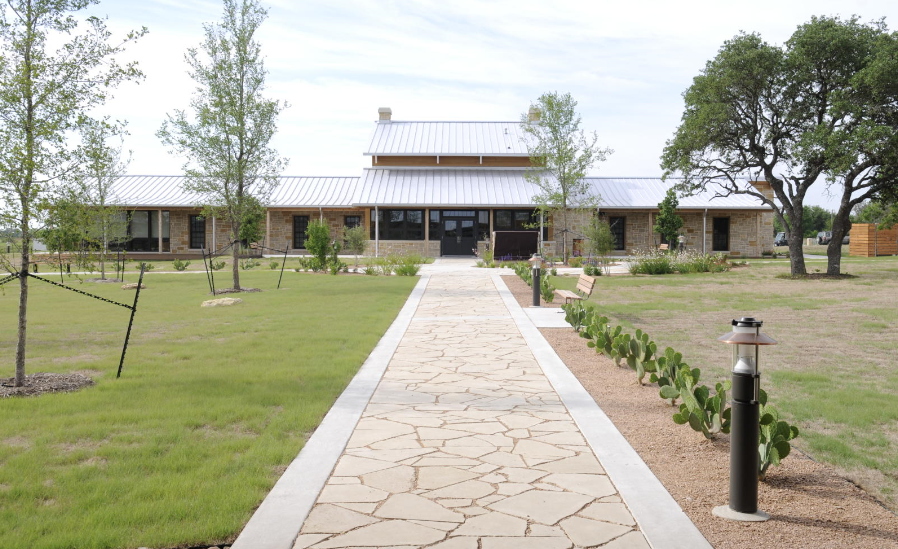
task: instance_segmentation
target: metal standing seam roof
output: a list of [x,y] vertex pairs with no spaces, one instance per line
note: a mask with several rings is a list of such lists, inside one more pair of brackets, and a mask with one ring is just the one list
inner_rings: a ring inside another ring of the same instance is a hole
[[[366,168],[363,176],[355,206],[420,206],[431,207],[477,206],[492,207],[503,206],[534,207],[532,197],[539,192],[538,187],[524,177],[525,170],[495,169],[404,169]],[[594,192],[600,196],[599,208],[634,209],[656,209],[672,185],[657,178],[610,178],[588,177]],[[713,191],[679,199],[679,209],[768,209],[753,197],[745,195],[732,195],[728,197],[714,197]]]
[[363,155],[417,155],[528,156],[519,122],[437,122],[391,121],[377,123],[369,145]]
[[[307,177],[283,176],[267,202],[267,207],[299,207],[330,208],[351,206],[358,191],[360,177]],[[186,207],[195,206],[202,203],[202,197],[195,193],[186,192],[183,188],[185,176],[122,176],[116,180],[110,193],[115,203],[125,206],[136,207]]]

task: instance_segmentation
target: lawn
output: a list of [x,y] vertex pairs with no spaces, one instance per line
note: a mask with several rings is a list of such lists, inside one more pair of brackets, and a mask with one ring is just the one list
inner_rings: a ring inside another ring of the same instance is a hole
[[[730,319],[751,315],[765,321],[764,330],[780,344],[761,349],[762,386],[771,394],[771,401],[803,430],[795,445],[817,459],[835,465],[840,471],[894,508],[898,508],[898,364],[895,353],[898,349],[898,257],[844,258],[843,271],[858,277],[840,280],[791,280],[776,277],[788,273],[789,260],[757,260],[724,274],[600,277],[589,303],[595,304],[602,313],[632,330],[641,327],[663,348],[670,346],[683,353],[685,361],[702,369],[706,381],[726,378],[731,368],[731,348],[714,340],[730,330]],[[574,289],[576,277],[552,277],[557,288]],[[826,260],[807,260],[808,272],[826,271]]]
[[[266,291],[240,295],[245,302],[234,307],[200,308],[200,303],[209,297],[204,277],[149,273],[145,281],[122,379],[114,379],[129,311],[36,281],[30,295],[28,372],[87,372],[97,384],[75,393],[0,399],[0,546],[7,548],[105,548],[186,546],[232,540],[334,402],[401,308],[418,277],[327,276],[285,272],[282,290],[276,290],[277,272],[251,271],[243,273],[243,283]],[[18,286],[8,283],[0,295],[0,378],[13,375]],[[130,302],[134,295],[113,284],[83,284],[76,287],[116,300]]]

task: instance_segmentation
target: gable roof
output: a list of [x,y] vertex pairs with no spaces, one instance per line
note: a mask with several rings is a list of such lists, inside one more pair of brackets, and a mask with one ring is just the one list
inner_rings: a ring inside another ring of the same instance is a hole
[[519,122],[438,122],[391,121],[377,123],[372,137],[364,154],[368,156],[378,155],[429,156],[441,155],[496,156],[528,156]]

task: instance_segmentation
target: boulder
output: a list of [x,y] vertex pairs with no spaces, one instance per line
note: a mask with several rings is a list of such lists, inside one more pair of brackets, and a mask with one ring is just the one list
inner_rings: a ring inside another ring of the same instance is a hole
[[208,300],[203,302],[201,306],[206,307],[229,306],[238,304],[243,302],[243,300],[239,298],[217,298],[219,299]]
[[[122,285],[121,289],[126,290],[136,290],[138,285],[138,283],[129,283]],[[145,290],[146,286],[146,285],[141,283],[140,288]]]

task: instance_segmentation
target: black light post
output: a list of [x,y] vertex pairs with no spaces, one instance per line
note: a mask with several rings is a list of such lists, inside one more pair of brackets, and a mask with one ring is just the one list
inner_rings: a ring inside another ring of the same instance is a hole
[[760,373],[758,369],[759,345],[776,345],[775,340],[760,332],[763,322],[749,316],[732,321],[733,330],[717,340],[734,345],[733,349],[731,432],[729,505],[715,507],[712,512],[716,516],[735,521],[767,521],[770,515],[758,510],[759,414],[760,409],[759,394]]
[[533,292],[532,296],[532,307],[540,307],[540,275],[542,264],[542,259],[538,254],[534,254],[529,261],[532,268],[532,288]]

